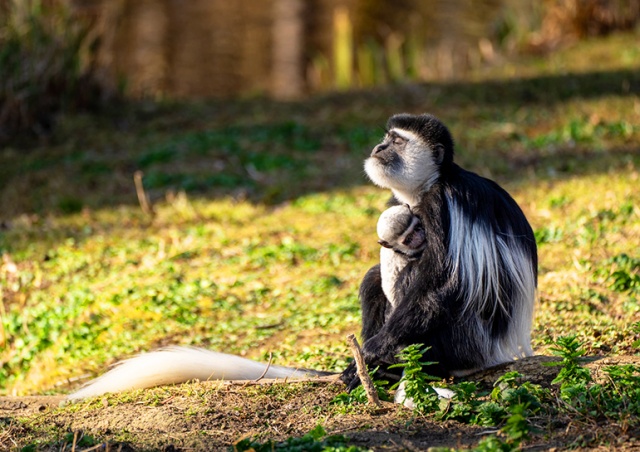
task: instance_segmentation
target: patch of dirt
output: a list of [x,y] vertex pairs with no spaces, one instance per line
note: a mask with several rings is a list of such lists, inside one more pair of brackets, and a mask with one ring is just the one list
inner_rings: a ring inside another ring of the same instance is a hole
[[[111,450],[228,450],[242,438],[251,438],[263,442],[269,440],[280,441],[304,435],[320,423],[330,435],[339,434],[348,437],[351,444],[378,450],[425,450],[432,446],[462,447],[474,445],[491,429],[452,422],[438,422],[415,416],[406,408],[393,404],[385,404],[380,410],[362,406],[340,411],[330,401],[345,388],[339,383],[284,383],[246,386],[224,384],[217,382],[202,382],[115,395],[61,407],[62,397],[0,397],[0,450],[13,450],[32,445],[34,450],[95,450],[106,442]],[[470,379],[489,386],[506,371],[517,370],[533,382],[548,386],[557,373],[557,367],[544,364],[558,359],[546,357],[534,357],[483,372]],[[585,429],[559,424],[555,433],[536,436],[529,446],[536,448],[580,446],[585,439]],[[589,432],[622,449],[640,448],[633,436],[619,432],[613,426],[602,431]],[[587,366],[595,370],[606,365],[631,363],[640,364],[640,356],[593,359]]]
[[[161,388],[136,393],[125,401],[111,396],[98,400],[60,408],[61,397],[17,398],[0,398],[0,419],[12,419],[17,431],[22,438],[14,438],[14,446],[22,447],[28,444],[38,444],[38,450],[61,450],[66,433],[80,431],[100,442],[108,442],[114,451],[120,446],[133,450],[227,450],[241,439],[249,437],[262,441],[270,440],[283,441],[290,437],[301,437],[321,423],[330,435],[339,434],[350,438],[355,445],[388,450],[424,449],[431,446],[456,446],[468,444],[476,440],[477,428],[454,423],[450,425],[414,418],[409,410],[394,404],[386,404],[382,410],[372,410],[364,407],[352,413],[336,414],[330,403],[333,398],[343,390],[342,385],[322,385],[314,383],[294,383],[269,386],[226,386],[215,383],[194,383],[171,388]],[[17,430],[18,425],[28,432]],[[53,436],[51,426],[58,433]]]

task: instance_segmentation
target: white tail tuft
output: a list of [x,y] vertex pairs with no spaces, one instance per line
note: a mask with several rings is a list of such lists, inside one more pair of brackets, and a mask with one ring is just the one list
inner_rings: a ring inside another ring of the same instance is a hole
[[148,388],[163,385],[181,383],[192,380],[254,380],[260,378],[301,378],[325,373],[310,370],[273,366],[232,355],[197,348],[176,346],[139,355],[116,364],[110,371],[87,384],[77,391],[67,396],[68,400],[78,400],[89,397],[135,389]]

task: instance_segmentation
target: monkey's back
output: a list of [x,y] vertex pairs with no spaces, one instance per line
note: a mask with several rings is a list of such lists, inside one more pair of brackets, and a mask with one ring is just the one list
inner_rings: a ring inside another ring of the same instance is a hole
[[[444,176],[426,197],[427,204],[416,210],[424,221],[430,223],[441,237],[431,237],[431,249],[416,269],[413,280],[422,280],[423,290],[433,290],[432,297],[421,300],[426,310],[438,310],[436,319],[424,333],[423,337],[413,339],[433,347],[429,358],[439,362],[448,373],[458,374],[495,365],[532,354],[530,336],[537,281],[537,251],[533,232],[524,214],[513,198],[495,182],[454,165],[450,174]],[[436,259],[444,259],[444,265],[437,263]]]

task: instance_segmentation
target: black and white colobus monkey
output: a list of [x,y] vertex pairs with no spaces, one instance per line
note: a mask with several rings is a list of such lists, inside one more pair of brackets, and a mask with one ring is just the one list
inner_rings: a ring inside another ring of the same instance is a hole
[[[430,347],[423,359],[438,362],[428,372],[439,376],[463,375],[532,354],[530,335],[537,282],[537,251],[533,232],[522,211],[509,194],[494,182],[459,167],[453,160],[454,146],[449,130],[434,116],[399,114],[389,118],[385,138],[373,150],[365,165],[366,174],[377,185],[391,190],[397,202],[407,204],[424,225],[426,243],[418,261],[404,267],[395,279],[393,302],[385,295],[383,270],[379,264],[370,269],[361,283],[360,294],[363,320],[362,333],[364,359],[371,368],[396,363],[398,353],[408,345],[420,343]],[[360,383],[353,363],[340,376],[352,389]]]
[[[533,233],[524,215],[513,199],[495,183],[462,169],[453,163],[453,141],[446,127],[431,115],[414,116],[404,114],[391,117],[388,123],[388,133],[366,161],[365,169],[372,181],[382,187],[391,189],[397,201],[408,205],[421,228],[424,242],[418,245],[419,258],[392,262],[399,270],[392,275],[382,275],[380,264],[371,268],[362,281],[360,289],[363,322],[362,333],[364,358],[370,366],[391,364],[397,361],[396,354],[408,345],[422,343],[431,347],[424,359],[439,362],[438,367],[429,370],[432,374],[459,375],[531,354],[530,331],[537,280],[537,253]],[[195,380],[228,379],[285,378],[323,373],[257,363],[240,357],[189,347],[173,347],[140,355],[117,364],[113,369],[69,396],[71,400],[126,390]],[[354,365],[350,365],[340,376],[352,388],[359,383]],[[385,277],[393,284],[393,294],[387,298],[383,284]]]

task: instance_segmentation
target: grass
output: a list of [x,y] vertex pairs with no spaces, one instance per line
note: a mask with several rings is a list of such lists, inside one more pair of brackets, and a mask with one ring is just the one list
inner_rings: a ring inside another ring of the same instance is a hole
[[[28,149],[7,146],[0,150],[0,290],[1,302],[0,393],[5,394],[59,393],[77,385],[76,379],[102,372],[108,364],[134,353],[169,344],[197,345],[264,360],[272,353],[276,364],[340,371],[349,357],[344,335],[359,330],[358,284],[364,272],[379,259],[374,224],[389,195],[365,182],[361,162],[381,134],[386,117],[398,111],[430,111],[441,117],[450,127],[457,142],[457,160],[467,168],[496,179],[514,195],[535,228],[540,254],[539,298],[533,332],[534,350],[549,355],[559,337],[574,334],[587,355],[638,355],[640,303],[638,273],[640,242],[640,99],[640,55],[623,49],[634,48],[637,33],[586,42],[547,59],[530,59],[477,73],[465,82],[394,86],[374,91],[326,95],[295,103],[276,103],[261,99],[193,104],[139,104],[99,116],[63,116],[49,146]],[[143,170],[145,187],[155,207],[155,217],[146,216],[137,204],[132,172]]]
[[[133,207],[120,210],[115,217],[111,211],[67,216],[71,224],[83,220],[87,225],[62,239],[56,234],[25,252],[25,256],[10,252],[11,259],[33,260],[32,256],[42,256],[37,265],[6,278],[17,290],[4,295],[17,297],[24,287],[39,287],[25,303],[13,303],[5,316],[5,334],[15,354],[4,366],[6,382],[19,381],[14,367],[29,366],[37,356],[44,357],[52,364],[68,358],[82,360],[93,354],[101,368],[106,358],[101,350],[109,349],[122,356],[173,336],[177,342],[207,346],[235,352],[261,347],[271,339],[282,343],[272,350],[278,359],[293,363],[293,357],[307,361],[313,356],[329,354],[315,365],[333,367],[343,365],[346,354],[341,337],[358,324],[358,311],[353,284],[357,279],[362,245],[339,230],[317,227],[328,221],[360,228],[367,217],[375,220],[372,211],[373,197],[367,196],[349,206],[355,219],[349,220],[323,210],[299,216],[306,210],[307,199],[301,198],[293,205],[272,209],[228,201],[189,204],[186,199],[159,208],[152,225]],[[317,334],[337,337],[319,349],[300,347],[300,340],[317,338]],[[32,371],[21,375],[30,392],[44,375]],[[28,240],[34,231],[30,227],[11,232],[12,240]],[[263,349],[256,357],[268,355],[268,349]],[[327,197],[326,203],[335,203],[339,199]],[[314,198],[314,207],[321,205],[321,199]],[[53,376],[59,380],[73,374]],[[321,296],[323,303],[313,302]]]
[[295,450],[316,451],[322,451],[326,450],[337,451],[347,451],[354,452],[360,449],[347,446],[347,439],[342,436],[327,436],[323,427],[319,425],[301,438],[290,438],[286,441],[281,443],[276,443],[269,441],[262,443],[256,442],[249,439],[245,439],[235,444],[234,449],[238,451],[244,451],[267,452],[277,450],[284,450],[291,451]]

